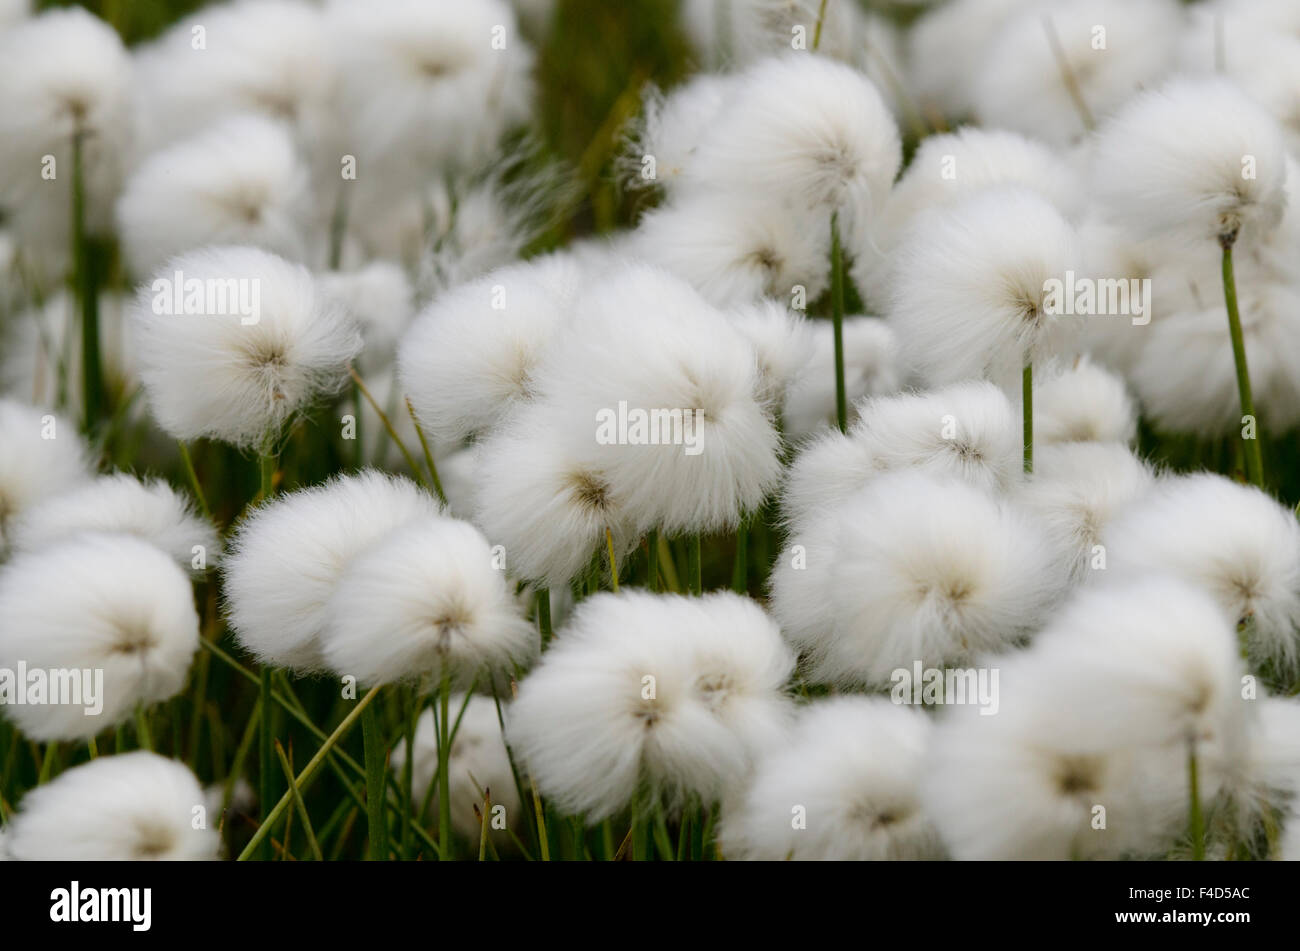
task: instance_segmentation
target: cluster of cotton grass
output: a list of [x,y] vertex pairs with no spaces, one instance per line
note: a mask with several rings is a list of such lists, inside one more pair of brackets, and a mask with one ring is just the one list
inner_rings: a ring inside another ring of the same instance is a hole
[[[582,200],[582,188],[534,156],[534,68],[550,4],[483,0],[237,0],[203,9],[136,49],[80,9],[0,16],[0,261],[14,289],[0,295],[6,343],[0,431],[0,668],[103,669],[103,714],[68,705],[5,705],[0,764],[46,744],[0,836],[2,858],[316,858],[343,852],[356,825],[370,858],[893,859],[1295,858],[1300,801],[1300,526],[1265,452],[1300,424],[1300,142],[1295,134],[1300,18],[1287,0],[977,0],[869,6],[852,0],[682,0],[681,22],[706,68],[670,90],[647,87],[612,164],[641,210],[631,227],[557,246],[539,239]],[[182,744],[176,712],[206,706],[234,717],[238,752],[200,764],[202,717]],[[1232,447],[1217,473],[1138,453],[1183,433]],[[990,695],[921,688],[921,672],[955,672]],[[1106,290],[1079,304],[1074,287],[1123,281],[1125,311],[1106,313]],[[245,829],[228,830],[247,777],[257,782]],[[313,751],[295,767],[289,731]]]

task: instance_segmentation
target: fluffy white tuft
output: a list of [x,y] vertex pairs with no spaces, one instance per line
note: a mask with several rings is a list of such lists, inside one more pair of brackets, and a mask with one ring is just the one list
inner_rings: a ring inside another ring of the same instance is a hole
[[726,592],[691,598],[627,590],[619,594],[598,594],[584,601],[536,669],[523,682],[509,712],[507,735],[511,746],[540,791],[565,812],[599,820],[614,815],[642,794],[665,801],[670,810],[691,796],[713,803],[748,774],[757,753],[783,738],[790,710],[784,688],[794,662],[775,625],[754,601]]
[[438,502],[410,481],[370,470],[281,496],[254,509],[238,526],[222,566],[225,601],[230,625],[241,645],[262,663],[307,672],[325,667],[318,639],[328,619],[328,603],[346,566],[354,557],[400,526],[439,514]]
[[[140,354],[141,376],[153,415],[165,431],[183,441],[209,436],[243,448],[265,449],[293,417],[342,387],[347,378],[347,363],[361,351],[362,338],[345,309],[320,291],[307,269],[252,247],[205,248],[173,258],[151,285],[141,288],[131,314],[132,333]],[[219,284],[227,290],[231,281],[238,282],[241,303],[257,302],[247,315],[227,297],[225,306],[209,290]],[[185,295],[194,287],[204,288],[203,300],[184,304],[174,313],[175,273],[182,272]]]
[[66,861],[216,860],[220,849],[221,838],[213,827],[193,828],[194,808],[205,804],[203,792],[195,776],[182,764],[144,750],[102,757],[68,770],[49,783],[36,787],[25,796],[6,831],[4,846],[13,860]]
[[[761,757],[752,780],[725,805],[720,831],[720,848],[728,859],[770,860],[898,860],[943,858],[943,850],[937,832],[920,805],[920,786],[925,750],[932,729],[924,712],[896,706],[883,698],[841,697],[816,702],[802,710],[788,744]],[[806,825],[795,827],[794,817],[803,816]]]
[[1044,374],[1046,379],[1036,380],[1033,400],[1035,445],[1078,442],[1112,442],[1128,444],[1134,441],[1137,433],[1137,410],[1122,378],[1084,357],[1064,369]]
[[396,529],[349,561],[343,570],[325,608],[325,624],[320,641],[328,667],[339,676],[354,676],[362,684],[373,685],[426,679],[436,684],[445,676],[466,684],[482,670],[513,672],[514,667],[526,667],[539,650],[536,630],[518,611],[499,554],[473,525],[446,516],[429,516]]
[[5,449],[0,455],[0,554],[9,546],[15,520],[36,503],[87,481],[92,477],[89,453],[74,424],[61,416],[8,398],[0,398],[0,445]]
[[[40,741],[86,739],[131,717],[137,706],[168,700],[184,688],[192,657],[198,649],[199,623],[189,578],[163,551],[135,536],[113,533],[85,532],[13,558],[0,571],[0,666],[14,671],[21,661],[30,669],[103,670],[102,696],[93,704],[5,704],[2,711],[29,737]],[[102,700],[102,711],[91,712]]]

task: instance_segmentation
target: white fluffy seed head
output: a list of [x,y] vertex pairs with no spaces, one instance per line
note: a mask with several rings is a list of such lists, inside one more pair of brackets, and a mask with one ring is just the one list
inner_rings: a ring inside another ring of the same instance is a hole
[[734,526],[743,514],[759,505],[780,477],[779,435],[760,398],[761,378],[752,346],[728,320],[683,282],[660,269],[633,264],[616,270],[585,291],[571,323],[538,372],[538,390],[562,409],[574,427],[586,426],[594,456],[613,493],[641,532],[657,527],[670,532],[706,532]]
[[1035,447],[1034,474],[1019,486],[1016,496],[1020,504],[1033,513],[1050,536],[1056,549],[1069,553],[1074,580],[1082,580],[1092,572],[1108,570],[1103,541],[1107,527],[1116,514],[1150,490],[1155,481],[1149,468],[1122,444],[1095,442],[1071,442]]
[[1219,78],[1178,78],[1136,97],[1099,130],[1093,162],[1093,187],[1115,220],[1140,236],[1168,235],[1189,241],[1234,241],[1239,233],[1261,238],[1279,223],[1285,206],[1286,163],[1284,142],[1276,121],[1230,82]]
[[210,824],[194,828],[194,808],[204,806],[205,798],[196,778],[185,765],[144,750],[98,758],[69,770],[48,783],[35,788],[23,798],[1,844],[13,860],[66,861],[217,860],[222,840]]
[[342,387],[347,378],[347,363],[361,351],[362,339],[350,316],[336,301],[322,293],[307,270],[262,250],[244,247],[205,248],[173,258],[138,295],[131,313],[132,333],[140,354],[142,380],[154,417],[166,432],[182,441],[211,436],[242,448],[265,449],[294,417]]
[[619,558],[628,552],[640,536],[627,505],[626,486],[616,485],[592,438],[595,422],[567,413],[548,402],[522,405],[475,448],[473,519],[489,537],[506,548],[511,574],[560,589],[589,567],[593,551],[604,548],[608,530]]
[[241,114],[228,117],[148,157],[132,173],[117,204],[117,217],[126,256],[133,273],[143,277],[154,273],[173,256],[205,245],[251,245],[300,261],[305,256],[305,231],[309,216],[308,171],[298,154],[288,125],[257,114]]
[[692,598],[627,590],[619,594],[598,594],[582,602],[540,664],[521,684],[507,723],[508,742],[540,790],[562,810],[597,821],[614,815],[640,795],[648,795],[675,809],[692,796],[710,804],[746,777],[757,754],[784,737],[790,706],[784,690],[794,662],[775,625],[754,601],[727,592]]
[[684,188],[713,190],[725,188],[745,193],[783,196],[792,205],[840,212],[841,234],[850,234],[880,209],[901,164],[901,143],[893,117],[873,83],[854,68],[825,58],[792,53],[760,61],[738,76],[735,94],[700,145],[685,175]]
[[[488,833],[497,849],[505,848],[510,841],[507,829],[495,827],[493,814],[498,807],[504,807],[504,820],[513,827],[522,815],[521,806],[500,724],[496,705],[490,697],[474,695],[467,699],[464,695],[452,695],[449,705],[453,718],[460,717],[450,747],[448,769],[453,829],[463,837],[477,841],[480,831],[480,822],[475,813],[475,806],[482,813],[486,793],[490,795],[493,813],[487,814]],[[434,712],[431,708],[426,715],[421,716],[416,727],[412,768],[412,788],[415,802],[422,804],[437,780],[439,743],[434,720]],[[392,750],[389,765],[394,775],[401,776],[406,762],[407,744],[404,738]],[[430,801],[436,809],[438,794],[435,787]]]
[[518,31],[514,11],[504,0],[487,0],[468,4],[453,0],[380,0],[360,6],[345,0],[331,0],[324,9],[340,70],[340,101],[349,141],[355,143],[359,155],[409,181],[434,169],[473,165],[486,159],[507,127],[525,120],[531,105],[533,51]]
[[1022,5],[992,35],[981,65],[971,78],[973,106],[983,125],[1014,129],[1063,146],[1086,137],[1092,121],[1113,111],[1140,90],[1159,80],[1171,67],[1183,21],[1182,10],[1176,0],[1055,0]]
[[[49,239],[56,245],[70,240],[74,134],[82,135],[87,225],[96,232],[108,228],[112,201],[119,185],[130,129],[128,119],[131,61],[115,29],[82,8],[49,9],[0,33],[0,203],[15,211],[24,208],[46,228],[55,228]],[[20,230],[29,215],[14,215]]]
[[1065,282],[1067,271],[1080,268],[1078,244],[1073,228],[1046,199],[1020,185],[986,188],[962,200],[918,216],[901,241],[895,257],[895,285],[888,318],[899,339],[903,363],[934,385],[983,376],[1000,382],[1014,378],[1026,362],[1037,362],[1063,349],[1078,321],[1051,311],[1048,281]]
[[752,780],[726,803],[720,829],[720,847],[728,859],[769,860],[917,860],[943,858],[943,849],[934,826],[925,815],[920,802],[920,781],[931,724],[924,712],[895,705],[882,698],[840,697],[815,702],[801,711],[789,743],[761,757]]
[[1110,442],[1126,444],[1135,441],[1137,430],[1137,410],[1122,378],[1083,356],[1065,368],[1042,374],[1046,378],[1036,382],[1033,397],[1035,445],[1081,442]]
[[[95,703],[4,705],[4,712],[30,738],[43,741],[83,739],[115,726],[131,716],[136,707],[169,699],[183,689],[193,654],[198,648],[198,619],[189,578],[163,551],[136,537],[117,533],[85,532],[13,558],[0,572],[0,666],[15,671],[21,661],[29,670],[76,669],[94,681],[102,669],[102,691]],[[83,686],[83,700],[94,685]]]
[[9,547],[15,520],[34,504],[89,480],[91,476],[89,453],[74,424],[63,417],[9,398],[0,398],[0,444],[6,448],[0,455],[0,553]]
[[67,489],[32,506],[18,519],[13,528],[13,547],[20,551],[43,548],[83,531],[119,532],[139,537],[171,556],[183,568],[201,576],[219,557],[220,543],[214,526],[199,515],[191,501],[160,479],[141,480],[127,473],[116,473]]
[[577,264],[569,255],[554,255],[503,268],[441,294],[419,316],[401,343],[398,366],[401,382],[427,434],[450,443],[491,429],[516,405],[530,401],[535,395],[535,374],[543,356],[569,318],[577,300],[582,276]]
[[368,470],[278,497],[252,510],[237,528],[222,566],[225,603],[230,625],[241,645],[262,663],[303,672],[317,671],[325,666],[318,639],[328,619],[328,603],[348,562],[400,525],[439,514],[438,501],[408,480]]
[[444,675],[467,685],[480,671],[512,673],[515,667],[526,667],[538,651],[536,630],[519,612],[506,578],[503,555],[471,524],[444,516],[431,516],[396,529],[351,560],[343,570],[326,607],[326,622],[320,641],[328,667],[339,677],[352,676],[367,686],[419,680],[437,684]]
[[625,247],[630,255],[669,270],[688,282],[717,307],[768,297],[788,299],[801,287],[806,300],[815,299],[828,286],[830,234],[825,215],[785,200],[770,191],[737,193],[723,189],[691,192],[645,214]]
[[885,202],[880,215],[870,221],[868,229],[855,233],[853,278],[869,301],[888,300],[891,255],[909,224],[924,210],[943,206],[991,185],[1019,185],[1039,193],[1056,207],[1067,219],[1073,220],[1081,213],[1084,191],[1078,175],[1060,155],[1046,145],[1014,132],[965,126],[955,132],[927,137],[921,142],[913,158]]
[[1104,533],[1110,573],[1129,574],[1156,571],[1174,573],[1211,595],[1235,623],[1242,624],[1252,653],[1290,668],[1300,659],[1300,526],[1292,513],[1261,491],[1216,475],[1205,474],[1163,479],[1153,491],[1121,513]]
[[136,49],[135,124],[140,155],[147,155],[235,113],[254,113],[291,124],[297,141],[310,154],[318,151],[324,159],[321,169],[337,181],[340,154],[350,151],[344,141],[337,140],[336,70],[320,6],[307,0],[236,0],[205,7],[174,24],[157,39]]
[[1064,561],[1039,525],[1023,512],[959,481],[913,472],[883,474],[842,504],[805,523],[792,535],[772,578],[772,607],[788,638],[805,654],[810,676],[821,682],[881,685],[889,682],[893,670],[910,669],[915,661],[938,667],[959,665],[978,652],[1005,649],[1024,639],[1042,624],[1066,585]]
[[[998,716],[982,716],[974,705],[947,709],[931,746],[923,782],[923,801],[957,859],[1042,859],[1150,857],[1168,852],[1184,833],[1187,813],[1186,773],[1189,737],[1195,737],[1204,802],[1212,802],[1243,741],[1244,718],[1231,626],[1206,596],[1185,584],[1156,575],[1100,586],[1076,598],[1025,653],[998,659],[1000,694]],[[1107,808],[1104,830],[1094,824],[1099,803]]]
[[923,113],[961,117],[970,115],[974,110],[972,78],[984,64],[991,39],[1011,12],[1026,4],[1029,0],[952,0],[928,9],[913,25],[907,33],[909,84]]
[[666,95],[653,85],[648,85],[643,94],[642,114],[627,132],[624,153],[619,163],[628,188],[635,189],[657,187],[671,193],[683,176],[701,142],[720,113],[736,84],[734,77],[723,74],[700,73]]

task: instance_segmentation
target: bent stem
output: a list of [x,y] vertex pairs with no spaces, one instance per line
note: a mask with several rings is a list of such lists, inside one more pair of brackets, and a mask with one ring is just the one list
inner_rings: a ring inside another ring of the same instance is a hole
[[844,270],[843,251],[838,228],[838,211],[831,215],[831,293],[834,351],[834,362],[837,424],[841,432],[847,432],[847,402],[845,380],[843,328],[844,308]]
[[432,481],[434,489],[440,501],[445,505],[447,500],[437,469],[434,459],[422,427],[414,410],[410,398],[406,397],[405,402],[419,441]]
[[[363,715],[378,694],[380,687],[374,687],[358,702],[356,706],[325,741],[298,776],[295,785],[300,794],[305,792],[310,782],[335,745],[346,735],[358,718]],[[236,861],[246,861],[257,851],[269,835],[271,829],[291,803],[293,795],[291,791],[285,793],[263,822]]]
[[86,229],[84,157],[83,152],[84,132],[79,129],[72,136],[72,229],[75,296],[80,308],[81,324],[83,403],[83,432],[90,433],[102,413],[103,385],[99,329],[98,298],[90,260]]
[[1192,857],[1194,861],[1205,861],[1205,837],[1199,790],[1198,764],[1194,739],[1189,739],[1188,758],[1189,814],[1189,824],[1192,847]]
[[[259,746],[259,794],[260,816],[263,822],[268,821],[275,790],[274,773],[273,731],[272,666],[262,666],[259,680],[260,715]],[[275,458],[271,453],[269,444],[259,456],[260,487],[259,500],[267,500],[273,495]],[[263,843],[258,856],[263,861],[270,861],[273,857],[272,843],[268,837]]]
[[1249,417],[1254,426],[1253,438],[1242,440],[1247,444],[1243,447],[1247,476],[1250,482],[1260,488],[1264,486],[1264,477],[1258,423],[1255,411],[1236,290],[1232,252],[1233,240],[1221,239],[1222,252],[1222,275],[1226,307],[1238,386],[1241,412],[1245,426],[1245,417]]
[[209,523],[213,522],[212,514],[192,460],[191,454],[187,445],[183,440],[178,440],[178,444],[182,461],[191,487],[199,504],[201,512]]
[[1024,472],[1033,473],[1033,383],[1032,364],[1027,361],[1022,372],[1022,392],[1023,414]]

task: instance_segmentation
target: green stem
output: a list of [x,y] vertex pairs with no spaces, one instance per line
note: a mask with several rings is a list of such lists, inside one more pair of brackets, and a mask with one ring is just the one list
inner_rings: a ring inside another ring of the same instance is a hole
[[1244,452],[1247,477],[1252,484],[1262,488],[1264,484],[1264,474],[1260,443],[1261,434],[1254,406],[1243,333],[1237,299],[1232,252],[1232,241],[1222,240],[1222,275],[1227,313],[1239,393],[1240,407],[1243,418],[1248,416],[1253,424],[1253,438],[1245,440]]
[[542,587],[537,590],[536,598],[537,618],[542,645],[547,646],[553,637],[550,591],[548,587]]
[[843,329],[844,307],[844,266],[843,253],[838,226],[838,211],[831,216],[831,292],[834,350],[834,362],[837,424],[841,432],[847,432],[847,400],[845,378]]
[[191,487],[199,504],[201,512],[209,523],[213,522],[212,514],[192,460],[191,454],[187,445],[183,440],[178,440],[178,444],[182,461]]
[[[357,719],[363,715],[378,694],[379,688],[375,687],[367,693],[327,739],[297,777],[296,785],[300,793],[305,791],[310,781],[335,745],[346,735]],[[246,861],[258,850],[264,840],[268,837],[272,827],[292,802],[292,792],[286,792],[259,827],[255,834],[238,857],[236,861]]]
[[439,846],[441,850],[441,860],[448,861],[453,858],[449,772],[449,765],[451,736],[449,708],[450,694],[450,668],[443,665],[439,695],[438,777],[439,799],[438,807],[439,817]]
[[362,718],[368,824],[368,857],[370,861],[386,861],[388,857],[386,802],[386,784],[387,752],[377,710],[374,706],[367,706]]
[[651,530],[647,536],[647,551],[648,555],[647,568],[647,587],[652,591],[661,591],[659,573],[659,557],[658,530]]
[[1205,861],[1205,833],[1200,800],[1198,766],[1194,739],[1189,743],[1188,760],[1189,807],[1189,823],[1192,846],[1192,856],[1194,861]]
[[1032,364],[1027,361],[1022,372],[1023,433],[1024,450],[1023,455],[1025,473],[1033,473],[1033,381]]
[[812,48],[814,52],[819,48],[827,5],[827,0],[820,0],[820,4],[815,29]]
[[140,748],[152,752],[154,747],[148,720],[148,715],[143,705],[138,705],[135,714],[135,719],[137,739]]
[[282,747],[277,740],[275,747],[283,772],[304,828],[313,857],[317,861],[323,861],[323,855],[312,825],[305,803],[295,781],[291,765]]
[[403,764],[402,774],[403,814],[402,818],[401,855],[405,858],[410,858],[413,850],[413,824],[416,820],[413,788],[414,776],[413,772],[415,748],[415,737],[422,706],[418,687],[410,691],[410,707],[405,726],[406,752]]
[[[263,822],[268,820],[275,791],[273,769],[274,763],[272,725],[272,668],[265,666],[260,670],[259,687],[260,708],[259,751],[259,795],[260,817]],[[260,860],[265,861],[272,859],[272,847],[269,836],[264,843],[260,853]]]
[[703,594],[702,581],[702,565],[701,538],[700,534],[696,533],[687,538],[687,577],[688,589],[691,594],[698,595]]
[[735,556],[733,567],[732,590],[739,594],[746,594],[748,590],[748,538],[750,521],[745,518],[737,530]]
[[434,458],[422,427],[415,413],[412,403],[408,397],[405,401],[409,415],[414,426],[431,478],[433,487],[440,501],[446,506],[447,498],[439,476]]
[[618,566],[612,534],[607,526],[605,532],[611,586],[611,590],[616,593],[619,591],[619,581]]

